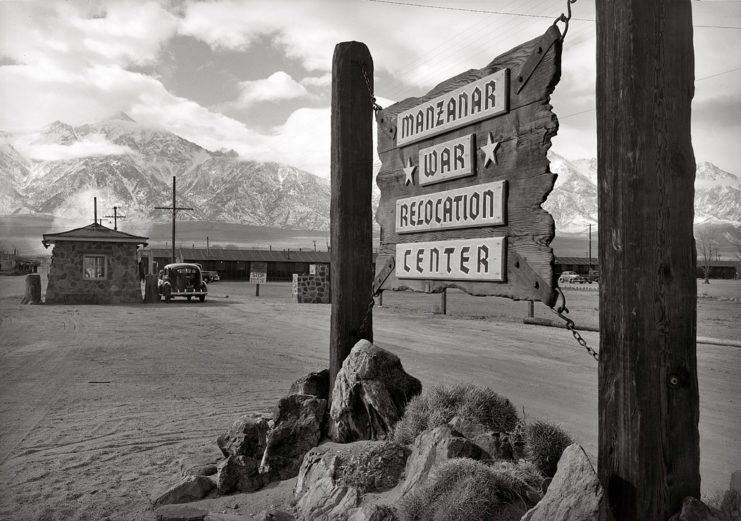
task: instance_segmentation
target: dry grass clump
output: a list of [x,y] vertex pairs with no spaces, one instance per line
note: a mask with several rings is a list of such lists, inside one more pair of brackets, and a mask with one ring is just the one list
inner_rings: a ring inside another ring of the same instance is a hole
[[545,476],[552,477],[556,474],[557,464],[563,452],[573,441],[569,435],[559,427],[542,421],[534,421],[524,425],[525,451],[526,458],[534,464]]
[[394,432],[395,442],[409,445],[421,432],[446,424],[455,416],[480,423],[493,431],[500,432],[510,431],[517,425],[518,419],[516,410],[510,401],[488,388],[460,384],[435,386],[425,390],[422,394],[415,397],[408,403],[403,417],[396,425]]
[[399,517],[401,521],[518,521],[532,505],[527,494],[537,493],[542,482],[542,477],[534,466],[526,463],[520,464],[501,462],[492,466],[470,459],[462,458],[450,460],[439,467],[431,476],[427,484],[413,490],[402,499],[398,506]]

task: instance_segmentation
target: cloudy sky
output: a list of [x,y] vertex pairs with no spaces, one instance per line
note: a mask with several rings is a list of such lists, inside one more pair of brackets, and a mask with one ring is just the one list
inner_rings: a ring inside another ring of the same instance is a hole
[[[168,129],[211,150],[234,149],[244,158],[276,161],[296,166],[327,178],[329,174],[330,71],[334,44],[353,39],[367,44],[374,58],[376,93],[382,105],[425,93],[436,84],[468,68],[479,68],[517,44],[542,34],[564,7],[564,0],[400,0],[394,3],[377,0],[221,0],[205,2],[181,0],[137,1],[100,0],[0,2],[0,131],[34,130],[58,119],[74,125],[97,121],[123,110],[138,122]],[[693,0],[697,87],[693,107],[693,140],[697,159],[711,161],[724,169],[741,176],[741,22],[741,0]],[[595,17],[593,1],[578,0],[564,48],[563,76],[551,102],[562,123],[553,150],[571,159],[596,156],[595,107]],[[105,143],[93,143],[90,150],[99,150]]]

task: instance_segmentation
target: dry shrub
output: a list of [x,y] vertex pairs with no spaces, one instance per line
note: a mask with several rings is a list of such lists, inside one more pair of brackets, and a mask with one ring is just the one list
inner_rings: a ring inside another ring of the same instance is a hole
[[400,521],[518,521],[532,505],[528,498],[528,492],[533,493],[540,489],[542,477],[533,465],[527,464],[502,463],[492,466],[471,459],[461,458],[448,461],[435,470],[426,484],[413,490],[402,499],[398,506]]
[[460,384],[435,386],[425,390],[422,394],[415,397],[408,403],[403,417],[396,425],[394,433],[395,442],[410,445],[421,432],[446,424],[455,416],[459,416],[467,420],[481,423],[489,429],[498,432],[506,432],[511,430],[517,425],[518,419],[516,410],[510,401],[488,388]]
[[525,449],[526,458],[534,464],[545,476],[552,477],[556,474],[557,464],[564,450],[573,443],[572,438],[563,430],[558,426],[541,421],[535,421],[524,425]]

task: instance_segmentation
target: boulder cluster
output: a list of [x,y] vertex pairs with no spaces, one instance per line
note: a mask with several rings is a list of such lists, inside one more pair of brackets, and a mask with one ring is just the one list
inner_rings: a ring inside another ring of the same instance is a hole
[[[413,519],[486,520],[496,511],[498,520],[545,521],[596,521],[603,516],[606,502],[598,477],[584,450],[559,429],[542,422],[526,424],[518,419],[511,403],[489,390],[462,386],[447,395],[437,387],[430,390],[447,406],[463,395],[468,408],[474,403],[475,414],[460,406],[443,412],[428,410],[433,400],[423,401],[421,382],[405,372],[397,356],[365,340],[357,343],[338,373],[330,400],[329,371],[311,373],[293,383],[288,394],[277,402],[271,417],[242,416],[216,439],[223,458],[214,464],[194,465],[181,469],[184,477],[174,486],[152,498],[158,520],[187,520],[334,521],[407,521]],[[293,501],[282,510],[265,511],[257,518],[209,514],[193,501],[240,492],[252,493],[273,482],[296,478]],[[673,521],[731,521],[741,508],[741,471],[724,499],[723,513],[689,497]],[[551,440],[551,447],[544,447],[544,440]]]

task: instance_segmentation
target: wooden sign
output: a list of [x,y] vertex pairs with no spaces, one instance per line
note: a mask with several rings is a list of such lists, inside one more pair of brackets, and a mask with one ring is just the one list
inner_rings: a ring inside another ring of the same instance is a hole
[[266,284],[267,282],[267,274],[263,272],[250,272],[250,276],[249,283],[252,284]]
[[381,227],[381,245],[376,266],[383,267],[392,259],[396,267],[382,285],[382,289],[408,289],[425,292],[439,292],[448,287],[458,287],[473,295],[498,295],[520,300],[540,300],[551,306],[555,301],[552,241],[555,231],[553,218],[541,207],[556,182],[546,155],[559,126],[548,101],[560,77],[561,44],[559,28],[552,26],[542,36],[504,53],[482,69],[471,70],[441,83],[423,97],[407,99],[378,112],[378,153],[382,163],[377,178],[381,198],[376,218]]
[[404,243],[396,244],[396,276],[401,279],[427,279],[481,281],[502,281],[504,276],[504,252],[505,242],[503,237],[487,237],[489,238],[426,242]]
[[422,185],[438,183],[446,180],[475,175],[474,165],[475,155],[473,139],[475,135],[469,135],[426,148],[421,149],[419,153],[420,176],[418,182]]
[[251,262],[250,267],[250,277],[249,284],[267,284],[267,262]]
[[497,181],[463,188],[443,191],[421,196],[398,199],[396,203],[396,232],[401,234],[431,230],[451,229],[501,225],[505,224],[505,191],[506,181]]
[[469,83],[459,88],[433,98],[402,112],[397,115],[397,126],[399,130],[397,137],[397,145],[401,146],[422,140],[441,133],[507,112],[508,108],[509,68],[503,68],[493,73]]

